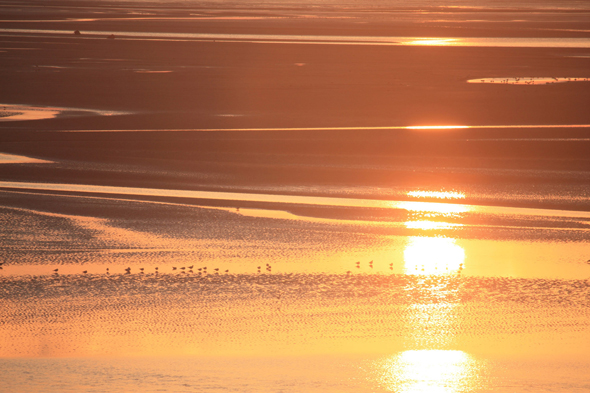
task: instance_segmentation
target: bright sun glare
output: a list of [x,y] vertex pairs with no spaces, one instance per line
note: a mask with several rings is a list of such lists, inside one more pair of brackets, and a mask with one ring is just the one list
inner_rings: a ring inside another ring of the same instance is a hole
[[457,39],[453,39],[447,38],[443,39],[439,38],[419,38],[421,39],[416,39],[411,41],[405,42],[404,43],[404,44],[409,45],[414,45],[435,46],[447,46],[452,45],[458,41]]
[[477,373],[475,361],[465,352],[454,350],[409,350],[388,358],[384,365],[384,374],[381,381],[391,390],[402,393],[452,393],[464,391],[473,385]]
[[404,262],[406,274],[437,275],[456,273],[462,269],[465,259],[465,252],[463,248],[455,243],[455,239],[443,237],[411,237],[404,250]]
[[462,227],[463,224],[454,223],[440,222],[424,220],[418,221],[411,221],[405,222],[406,228],[413,229],[431,230],[440,229],[448,229]]
[[453,125],[448,125],[442,126],[444,125],[440,125],[438,126],[407,126],[406,129],[415,130],[440,130],[461,129],[467,129],[471,127],[469,126]]

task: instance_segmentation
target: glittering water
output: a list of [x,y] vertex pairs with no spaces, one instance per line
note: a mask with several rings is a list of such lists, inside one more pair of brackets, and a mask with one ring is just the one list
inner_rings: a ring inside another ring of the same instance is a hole
[[[32,276],[1,280],[2,324],[0,349],[4,357],[18,355],[26,359],[3,360],[4,386],[22,391],[70,391],[91,387],[99,391],[119,390],[176,391],[209,388],[213,390],[272,391],[276,389],[322,391],[486,391],[500,377],[522,385],[522,389],[552,387],[564,374],[556,371],[551,376],[526,372],[527,378],[505,374],[515,353],[537,358],[517,365],[522,371],[551,359],[552,365],[563,365],[569,380],[560,382],[564,388],[582,392],[586,385],[578,370],[586,350],[575,345],[588,333],[590,287],[587,281],[533,280],[525,279],[413,276],[266,274],[255,275],[222,275],[212,274],[193,276],[163,274]],[[140,356],[131,361],[118,358],[122,354]]]

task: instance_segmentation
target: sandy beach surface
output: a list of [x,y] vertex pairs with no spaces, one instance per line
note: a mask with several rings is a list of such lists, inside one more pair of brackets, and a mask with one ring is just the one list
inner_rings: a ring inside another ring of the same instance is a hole
[[590,5],[581,1],[446,2],[394,0],[364,4],[329,1],[243,3],[222,1],[61,1],[53,3],[0,1],[0,350],[0,391],[13,392],[529,392],[582,392],[590,390],[590,116]]

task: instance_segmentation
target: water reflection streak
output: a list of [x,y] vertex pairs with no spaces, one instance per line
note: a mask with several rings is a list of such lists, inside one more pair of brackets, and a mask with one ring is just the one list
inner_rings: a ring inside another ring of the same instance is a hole
[[402,393],[416,393],[420,392],[435,393],[456,393],[471,390],[476,387],[480,366],[476,360],[465,352],[456,350],[408,350],[393,356],[385,361],[382,365],[383,374],[380,382],[391,391]]
[[465,252],[463,248],[455,243],[455,239],[443,237],[410,237],[404,251],[404,258],[405,274],[411,274],[434,275],[456,273],[462,270],[465,260]]
[[119,195],[136,196],[148,196],[168,198],[181,198],[270,203],[365,208],[401,209],[411,212],[431,212],[446,215],[469,212],[486,214],[549,217],[590,218],[590,212],[567,210],[491,206],[413,201],[394,201],[371,199],[313,196],[227,192],[162,189],[91,185],[0,181],[0,189],[37,190]]

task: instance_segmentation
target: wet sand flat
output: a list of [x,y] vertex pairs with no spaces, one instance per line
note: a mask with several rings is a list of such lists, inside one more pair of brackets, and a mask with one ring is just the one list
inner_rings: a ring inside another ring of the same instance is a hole
[[588,389],[590,230],[590,89],[589,8],[580,2],[520,1],[492,5],[466,0],[451,7],[441,2],[322,3],[114,2],[0,3],[0,364],[5,374],[0,390],[19,392],[115,391],[364,392],[467,392],[584,391]]

